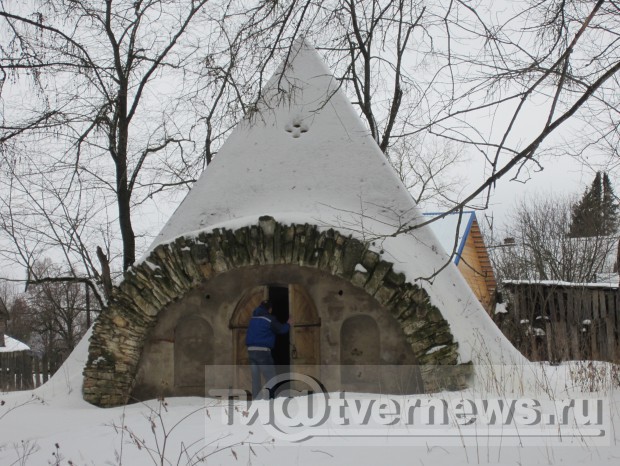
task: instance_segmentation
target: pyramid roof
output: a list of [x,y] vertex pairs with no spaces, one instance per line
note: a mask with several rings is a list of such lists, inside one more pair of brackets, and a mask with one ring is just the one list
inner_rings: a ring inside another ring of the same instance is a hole
[[315,219],[314,223],[346,225],[358,230],[363,215],[389,225],[388,231],[419,216],[413,201],[344,94],[339,88],[340,82],[332,76],[315,50],[303,42],[293,49],[287,61],[267,84],[255,111],[239,124],[155,240],[155,244],[169,241],[180,235],[239,219],[270,215],[279,220],[292,219],[300,214]]
[[238,125],[154,241],[148,253],[158,245],[217,228],[234,229],[257,223],[259,217],[267,215],[282,223],[307,223],[340,231],[366,241],[411,282],[422,286],[448,322],[459,347],[460,362],[483,360],[496,363],[521,363],[525,360],[506,339],[485,311],[429,227],[425,226],[400,234],[393,234],[404,225],[411,226],[426,220],[341,89],[339,81],[333,77],[315,50],[302,40],[291,52],[289,57],[264,88],[255,110]]

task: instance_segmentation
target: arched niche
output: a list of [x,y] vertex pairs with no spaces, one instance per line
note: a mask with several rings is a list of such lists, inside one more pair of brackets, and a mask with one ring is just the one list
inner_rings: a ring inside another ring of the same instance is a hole
[[205,387],[205,371],[208,366],[213,364],[213,340],[214,334],[212,326],[204,319],[196,315],[192,315],[179,319],[174,334],[175,338],[174,351],[174,375],[175,387]]
[[380,382],[377,367],[380,363],[381,344],[380,329],[375,319],[367,315],[357,315],[348,318],[343,322],[340,333],[340,345],[341,383],[346,390],[376,391]]
[[379,327],[374,318],[367,315],[358,315],[346,319],[342,325],[340,334],[341,348],[341,364],[345,365],[366,364],[366,365],[379,364],[380,360],[380,334]]

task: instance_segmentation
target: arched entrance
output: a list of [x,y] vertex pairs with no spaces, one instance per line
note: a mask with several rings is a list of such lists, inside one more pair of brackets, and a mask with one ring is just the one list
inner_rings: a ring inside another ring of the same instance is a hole
[[233,313],[230,322],[230,327],[232,331],[233,351],[233,358],[236,369],[235,384],[237,388],[249,389],[251,385],[250,373],[247,367],[249,363],[245,343],[245,338],[249,321],[253,310],[257,307],[262,300],[269,298],[275,304],[273,313],[280,321],[285,322],[290,318],[293,324],[290,334],[284,336],[276,341],[276,347],[273,352],[274,360],[279,372],[295,372],[315,377],[319,377],[320,349],[320,328],[321,322],[315,304],[302,285],[292,284],[287,285],[263,285],[249,289],[240,300]]
[[298,284],[305,283],[302,272],[314,271],[347,281],[357,290],[372,298],[395,320],[421,369],[425,392],[466,387],[473,372],[472,364],[458,364],[458,345],[441,310],[431,303],[427,292],[392,269],[393,264],[382,259],[381,254],[370,250],[368,244],[358,239],[312,225],[280,224],[270,217],[261,217],[258,224],[233,230],[217,229],[157,246],[146,259],[133,267],[114,291],[108,306],[99,316],[90,339],[89,357],[84,370],[83,396],[85,400],[99,406],[116,406],[127,403],[131,399],[141,362],[145,371],[155,368],[174,386],[174,352],[170,342],[176,339],[172,329],[157,342],[158,352],[149,353],[151,360],[144,359],[152,330],[160,321],[161,313],[192,291],[232,272],[249,271],[251,279],[227,283],[235,297],[243,294],[241,301],[229,300],[230,294],[221,297],[220,303],[226,314],[206,313],[202,316],[211,322],[214,334],[214,358],[225,357],[225,365],[242,363],[245,357],[244,330],[251,311],[262,297],[248,290],[240,292],[243,283],[257,283],[254,278],[267,275],[276,267],[285,266],[289,273],[282,278],[264,279],[264,287],[271,281],[287,288],[295,326],[292,333],[291,358],[293,368],[313,375],[321,352],[325,361],[323,372],[340,357],[332,350],[329,336],[340,334],[328,328],[337,314],[326,315],[322,331],[315,304]]

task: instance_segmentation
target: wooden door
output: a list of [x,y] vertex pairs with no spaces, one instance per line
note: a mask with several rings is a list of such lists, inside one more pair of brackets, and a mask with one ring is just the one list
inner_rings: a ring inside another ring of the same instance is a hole
[[[320,372],[320,319],[316,308],[312,299],[301,285],[289,285],[289,292],[290,312],[293,325],[290,338],[291,346],[291,371],[301,373],[318,379]],[[307,389],[307,387],[298,385],[293,388],[300,390]]]
[[[303,287],[299,285],[289,285],[289,310],[293,325],[290,336],[290,370],[318,378],[320,374],[319,366],[320,362],[320,319],[313,301]],[[233,359],[236,366],[235,373],[235,388],[250,390],[251,386],[251,377],[245,339],[248,326],[252,311],[264,300],[268,298],[268,286],[259,286],[249,290],[239,302],[233,313],[230,324],[233,337]],[[294,386],[293,388],[300,390],[307,389],[307,386]]]

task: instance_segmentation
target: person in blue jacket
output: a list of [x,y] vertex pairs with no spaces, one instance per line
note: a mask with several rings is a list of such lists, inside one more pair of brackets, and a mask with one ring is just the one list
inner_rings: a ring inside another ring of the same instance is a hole
[[[276,375],[274,363],[271,351],[275,344],[276,334],[284,334],[289,332],[290,328],[290,323],[280,323],[275,316],[272,315],[272,303],[268,300],[264,300],[260,304],[253,312],[249,324],[246,336],[246,343],[249,357],[252,379],[252,395],[253,399],[257,399],[261,389],[261,374],[266,384]],[[273,396],[270,389],[270,398]]]

